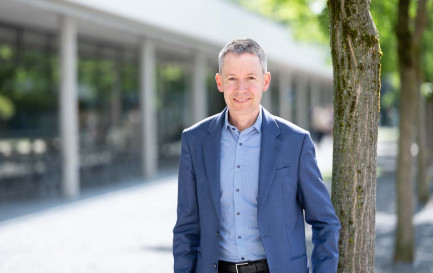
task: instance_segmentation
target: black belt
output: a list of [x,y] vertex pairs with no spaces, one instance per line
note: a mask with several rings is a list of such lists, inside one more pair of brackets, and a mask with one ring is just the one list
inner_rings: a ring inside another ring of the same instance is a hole
[[246,263],[235,263],[223,261],[219,261],[218,264],[219,271],[238,273],[251,273],[262,272],[268,270],[268,267],[266,259],[261,260],[245,262]]

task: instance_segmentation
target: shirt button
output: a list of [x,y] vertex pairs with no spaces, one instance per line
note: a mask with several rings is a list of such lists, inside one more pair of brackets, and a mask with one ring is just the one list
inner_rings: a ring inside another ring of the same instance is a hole
[[243,237],[239,236],[236,238],[240,239]]
[[240,146],[242,146],[242,143],[239,143]]
[[232,128],[232,130],[235,130],[235,128]]
[[237,215],[240,215],[240,212],[237,212]]
[[245,258],[243,257],[241,257],[241,260],[245,260]]
[[237,168],[240,168],[240,165],[237,165]]
[[235,192],[239,192],[239,188],[235,190],[237,191]]
[[216,232],[216,237],[219,238],[220,238],[220,233],[218,232]]

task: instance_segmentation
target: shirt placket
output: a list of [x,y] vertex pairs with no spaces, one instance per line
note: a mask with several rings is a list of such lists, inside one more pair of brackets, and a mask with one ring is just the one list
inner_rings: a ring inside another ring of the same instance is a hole
[[245,260],[245,255],[246,251],[244,241],[245,231],[245,227],[246,223],[243,222],[243,216],[242,212],[243,204],[242,191],[244,190],[242,187],[242,181],[243,173],[245,172],[244,167],[245,169],[244,160],[245,152],[242,146],[242,142],[243,142],[246,134],[244,132],[238,135],[236,146],[235,163],[234,196],[234,211],[235,215],[236,237],[236,243],[238,254],[240,260]]

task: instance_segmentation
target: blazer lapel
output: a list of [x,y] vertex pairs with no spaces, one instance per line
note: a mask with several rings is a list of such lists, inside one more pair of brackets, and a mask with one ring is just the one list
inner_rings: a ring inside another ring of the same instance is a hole
[[206,172],[210,190],[214,205],[217,213],[218,219],[220,218],[220,144],[222,125],[227,107],[223,111],[223,112],[216,116],[209,126],[208,130],[209,134],[203,142],[203,149],[205,165]]
[[261,147],[260,158],[259,177],[258,200],[258,214],[260,211],[260,209],[266,199],[273,180],[280,151],[281,141],[278,137],[280,134],[280,130],[275,120],[269,112],[263,108],[262,113],[263,118],[262,123],[262,130]]

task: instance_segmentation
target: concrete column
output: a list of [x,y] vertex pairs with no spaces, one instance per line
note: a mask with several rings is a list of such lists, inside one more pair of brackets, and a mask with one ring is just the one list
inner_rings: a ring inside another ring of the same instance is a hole
[[207,116],[208,110],[207,103],[207,89],[206,78],[208,70],[206,62],[206,58],[204,54],[200,52],[197,52],[194,57],[193,77],[192,96],[192,111],[193,123],[197,122],[203,119]]
[[322,105],[326,105],[326,101],[327,97],[326,99],[327,94],[326,93],[327,87],[326,83],[324,86],[322,86],[320,93],[320,104]]
[[309,114],[308,112],[309,106],[307,101],[308,83],[308,78],[305,76],[300,76],[298,77],[297,78],[297,92],[295,104],[296,104],[296,112],[297,110],[296,116],[297,120],[296,124],[301,127],[305,129],[308,129],[308,123],[309,125],[308,118]]
[[332,82],[326,82],[322,85],[321,92],[321,103],[322,105],[326,105],[333,104],[333,95]]
[[157,129],[156,124],[157,118],[155,106],[156,102],[156,51],[154,42],[146,37],[140,40],[139,74],[140,94],[140,105],[142,136],[142,168],[144,177],[148,177],[154,175],[157,170],[158,159],[157,138]]
[[76,22],[72,18],[66,17],[60,17],[60,66],[61,70],[60,91],[60,118],[62,161],[62,184],[61,186],[63,195],[68,198],[73,198],[78,197],[80,189],[79,170],[79,146],[78,123],[78,108],[77,79],[77,37]]
[[310,108],[313,108],[322,105],[321,100],[321,92],[323,92],[322,84],[317,80],[313,79],[311,79],[310,85],[311,99],[311,103]]
[[292,118],[292,108],[293,98],[291,82],[292,81],[292,77],[289,73],[283,72],[281,72],[279,76],[279,94],[280,92],[279,107],[280,113],[279,115],[283,118],[287,120],[291,120]]

